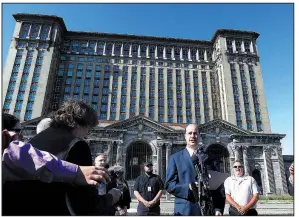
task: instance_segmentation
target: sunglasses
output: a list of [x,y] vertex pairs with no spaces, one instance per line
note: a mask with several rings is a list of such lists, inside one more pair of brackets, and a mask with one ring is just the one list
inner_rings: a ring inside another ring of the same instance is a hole
[[243,168],[243,166],[233,166],[233,168]]

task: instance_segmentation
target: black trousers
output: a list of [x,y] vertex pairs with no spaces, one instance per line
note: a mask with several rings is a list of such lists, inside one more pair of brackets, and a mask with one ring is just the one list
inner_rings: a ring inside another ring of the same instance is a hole
[[138,205],[137,210],[137,215],[140,216],[159,216],[160,214],[160,208],[159,206],[148,208],[142,207]]
[[[234,216],[241,216],[242,214],[238,212],[236,208],[231,206],[229,208],[229,215]],[[258,214],[256,210],[257,209],[249,209],[245,215],[243,216],[257,216]]]

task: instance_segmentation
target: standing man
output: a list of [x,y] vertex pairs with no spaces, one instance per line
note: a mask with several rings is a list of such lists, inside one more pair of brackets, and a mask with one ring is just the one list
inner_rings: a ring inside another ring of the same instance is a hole
[[138,204],[137,211],[137,215],[140,216],[156,216],[160,215],[160,199],[162,195],[163,185],[163,183],[161,179],[158,175],[154,174],[153,173],[153,165],[151,162],[147,162],[144,167],[145,174],[138,177],[137,178],[134,185],[134,194],[139,202]]
[[99,154],[95,159],[95,166],[100,166],[104,167],[105,165],[105,155],[103,154]]
[[256,210],[256,204],[259,198],[258,194],[259,194],[257,186],[258,186],[254,178],[250,176],[245,176],[243,167],[242,163],[238,160],[236,160],[233,165],[234,176],[228,177],[224,183],[226,196],[226,200],[230,205],[229,214],[233,216],[240,215],[257,216],[258,214]]
[[[196,124],[191,124],[186,127],[185,134],[185,138],[187,144],[185,149],[174,154],[170,158],[168,168],[167,168],[165,185],[167,192],[174,195],[176,197],[175,202],[174,211],[174,215],[195,216],[201,215],[201,210],[196,198],[193,193],[197,181],[196,177],[197,175],[192,159],[193,155],[197,155],[199,134],[198,127]],[[214,210],[215,215],[221,215],[221,211],[216,206]],[[219,198],[213,198],[214,201]]]
[[198,126],[195,124],[191,124],[186,127],[185,137],[187,144],[185,149],[172,155],[169,160],[169,164],[167,169],[166,176],[165,186],[167,191],[175,196],[174,215],[193,216],[197,216],[201,215],[200,208],[193,195],[192,190],[191,184],[196,182],[195,176],[197,175],[193,164],[191,158],[195,154],[198,147],[198,139],[199,135]]

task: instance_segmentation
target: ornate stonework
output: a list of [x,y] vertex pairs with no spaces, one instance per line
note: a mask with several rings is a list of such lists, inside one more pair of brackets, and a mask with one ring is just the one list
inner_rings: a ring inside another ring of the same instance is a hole
[[[223,120],[214,120],[199,126],[199,130],[201,134],[200,143],[206,150],[216,145],[224,147],[229,153],[228,167],[231,168],[231,165],[235,159],[239,159],[243,161],[246,173],[250,175],[253,170],[257,169],[261,173],[262,187],[264,193],[273,193],[286,191],[286,180],[276,182],[274,181],[284,179],[284,169],[281,151],[281,146],[279,142],[284,135],[278,134],[269,134],[253,133],[239,128]],[[130,161],[132,164],[132,159],[128,159],[128,154],[127,150],[134,144],[144,147],[149,146],[152,153],[151,159],[154,165],[154,171],[164,177],[165,171],[163,171],[167,166],[170,155],[184,149],[186,145],[183,130],[177,131],[170,127],[156,122],[146,117],[138,116],[137,117],[118,122],[104,127],[98,127],[90,134],[88,139],[93,157],[100,153],[105,153],[107,161],[111,166],[118,161],[128,169]],[[31,124],[37,124],[41,119],[35,121],[31,121],[27,128],[25,123],[24,131],[28,138],[34,136],[35,127]],[[272,166],[273,162],[278,160],[279,166],[276,173],[279,177],[274,178],[274,174]],[[139,156],[136,152],[138,158],[142,158],[146,153],[142,154],[142,150],[139,150]]]

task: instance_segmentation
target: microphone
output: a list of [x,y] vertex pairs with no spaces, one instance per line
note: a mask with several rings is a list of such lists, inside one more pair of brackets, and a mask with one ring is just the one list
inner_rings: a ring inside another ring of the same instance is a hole
[[108,163],[106,163],[102,166],[106,169],[108,169],[110,167]]

